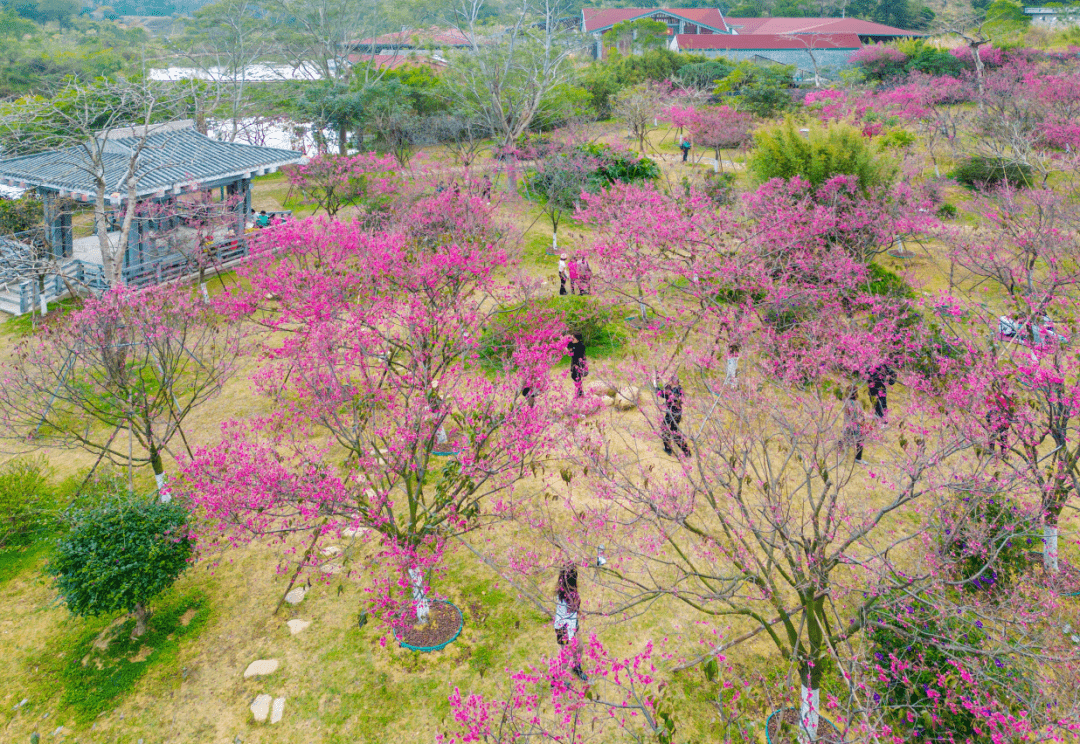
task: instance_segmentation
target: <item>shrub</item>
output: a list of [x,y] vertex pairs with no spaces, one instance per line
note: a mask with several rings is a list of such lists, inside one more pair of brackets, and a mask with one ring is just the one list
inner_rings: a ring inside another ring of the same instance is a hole
[[1027,187],[1031,185],[1031,167],[1025,164],[1011,162],[1002,158],[984,157],[972,157],[959,165],[951,175],[960,184],[973,189],[988,189],[1006,183],[1015,187]]
[[793,119],[789,117],[781,125],[762,129],[755,133],[755,148],[750,157],[749,166],[759,180],[766,181],[776,178],[790,179],[796,176],[804,178],[816,189],[836,175],[854,175],[858,180],[860,189],[865,192],[888,186],[896,176],[896,167],[892,162],[878,157],[874,149],[858,130],[846,124],[837,123],[827,126],[811,124],[806,137],[798,130]]
[[652,159],[624,150],[617,150],[608,145],[599,143],[589,143],[578,148],[583,152],[595,158],[598,162],[597,175],[609,184],[618,181],[626,183],[645,180],[652,180],[660,176],[659,166]]
[[54,579],[59,594],[72,613],[79,616],[95,616],[121,610],[136,613],[136,624],[133,637],[144,633],[148,602],[171,586],[187,567],[194,548],[194,543],[187,529],[187,512],[178,504],[139,500],[83,511],[77,516],[73,530],[58,542],[55,556],[46,569]]
[[869,294],[907,299],[911,299],[915,297],[914,289],[905,280],[895,273],[881,266],[872,263],[867,266],[868,274],[868,281],[867,290]]
[[983,683],[977,689],[974,682],[964,682],[965,675],[958,674],[956,654],[948,652],[961,639],[966,647],[978,648],[987,644],[988,633],[977,619],[966,616],[942,616],[934,610],[931,601],[907,601],[880,608],[868,618],[867,636],[870,644],[872,678],[876,679],[887,720],[905,741],[959,741],[987,744],[994,740],[975,711],[985,712],[985,705],[975,706],[962,702],[977,699],[982,703],[996,696],[996,680],[1006,684],[1020,673],[1007,659],[990,653],[959,660],[966,665],[979,665]]
[[55,515],[57,501],[48,486],[48,464],[44,457],[12,459],[0,469],[0,547],[6,547],[12,544],[20,544],[37,528],[49,523]]
[[1033,525],[1029,515],[1014,501],[1001,493],[987,495],[967,491],[943,519],[939,551],[969,590],[999,590],[1013,581],[1029,564],[1027,553],[1036,548]]
[[513,338],[528,328],[530,324],[543,322],[557,316],[561,318],[568,335],[581,334],[587,347],[611,342],[612,334],[608,327],[613,318],[612,310],[593,298],[574,295],[564,295],[537,300],[527,307],[508,308],[495,316],[480,341],[480,356],[489,363],[501,367],[507,363],[513,350]]
[[878,140],[880,147],[888,149],[900,149],[909,147],[916,142],[916,136],[906,129],[891,129],[882,134]]
[[715,173],[709,170],[705,175],[702,191],[711,202],[718,206],[730,204],[734,201],[735,193],[735,184],[737,177],[735,173],[727,172]]
[[951,203],[945,202],[938,207],[936,214],[940,219],[956,219],[959,213],[957,207]]

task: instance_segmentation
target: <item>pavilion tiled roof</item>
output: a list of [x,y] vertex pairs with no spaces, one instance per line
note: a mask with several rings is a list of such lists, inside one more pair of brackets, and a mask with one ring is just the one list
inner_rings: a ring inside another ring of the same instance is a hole
[[692,23],[705,25],[721,32],[726,32],[728,28],[718,8],[613,8],[607,9],[585,8],[582,12],[585,32],[591,32],[607,29],[619,22],[630,21],[662,12],[685,20]]
[[678,49],[687,51],[713,49],[765,50],[792,49],[859,49],[863,45],[858,35],[852,33],[842,34],[780,35],[774,34],[728,35],[698,35],[682,34],[675,37]]
[[758,34],[780,35],[785,34],[840,34],[849,33],[861,36],[922,36],[921,32],[906,30],[856,18],[835,18],[821,17],[801,18],[779,17],[755,18],[736,18],[728,17],[725,22],[739,35]]
[[[188,121],[166,125],[144,137],[113,130],[107,137],[102,151],[107,198],[114,192],[122,199],[127,197],[124,178],[133,151],[142,143],[143,149],[138,155],[136,175],[138,179],[137,197],[142,198],[167,193],[180,193],[196,186],[238,177],[245,178],[263,174],[302,160],[302,154],[296,151],[214,140],[195,131]],[[59,150],[0,160],[0,183],[20,188],[40,187],[80,199],[95,198],[96,190],[86,150],[77,145]]]

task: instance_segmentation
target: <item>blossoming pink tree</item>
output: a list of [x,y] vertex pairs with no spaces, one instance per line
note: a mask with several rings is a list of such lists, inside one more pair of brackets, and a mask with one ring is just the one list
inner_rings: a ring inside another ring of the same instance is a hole
[[694,142],[701,146],[713,148],[718,169],[722,170],[721,150],[741,148],[750,141],[753,118],[749,113],[737,111],[726,106],[704,107],[697,109],[694,121],[688,126]]
[[399,167],[392,156],[379,157],[373,153],[352,156],[342,155],[321,155],[312,159],[308,163],[291,168],[288,172],[290,187],[295,188],[303,199],[312,202],[318,210],[323,210],[332,218],[342,209],[359,205],[374,206],[399,189]]
[[[255,382],[275,410],[247,425],[231,424],[221,444],[199,449],[187,468],[189,497],[233,540],[306,533],[311,542],[296,571],[313,563],[319,539],[346,529],[366,531],[382,558],[399,568],[398,576],[374,577],[373,602],[391,624],[426,618],[426,575],[446,540],[477,529],[513,509],[514,486],[544,452],[557,394],[549,387],[547,369],[564,352],[566,341],[557,322],[527,323],[512,339],[507,372],[492,378],[483,373],[482,343],[487,328],[502,310],[497,274],[506,267],[507,256],[487,239],[497,232],[479,198],[445,193],[417,206],[415,216],[401,220],[408,230],[371,233],[352,223],[312,220],[286,224],[266,237],[273,254],[244,272],[251,290],[238,290],[224,299],[223,311],[260,322],[273,332]],[[396,587],[410,588],[413,599],[402,604]],[[462,222],[445,233],[446,220],[456,213]],[[423,219],[432,214],[441,217],[425,231]]]

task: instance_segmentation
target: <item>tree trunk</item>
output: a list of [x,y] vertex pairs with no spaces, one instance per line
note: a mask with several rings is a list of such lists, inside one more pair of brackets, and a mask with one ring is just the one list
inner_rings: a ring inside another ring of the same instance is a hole
[[339,134],[339,154],[343,156],[347,155],[347,151],[348,141],[347,143],[348,130],[346,126],[342,125],[339,129],[338,136]]
[[137,603],[134,612],[136,622],[130,638],[134,639],[140,637],[146,632],[147,609],[143,603]]
[[820,687],[807,687],[801,683],[800,688],[800,720],[801,724],[798,739],[801,744],[807,744],[817,741],[817,733],[820,716]]
[[424,575],[422,570],[416,567],[408,569],[408,576],[412,591],[412,597],[417,618],[418,624],[426,624],[429,618],[430,600],[426,596],[426,591],[424,587]]
[[1058,528],[1056,523],[1052,524],[1048,520],[1043,529],[1043,537],[1044,541],[1043,558],[1044,566],[1048,574],[1054,575],[1059,572],[1058,549]]
[[167,503],[171,502],[171,494],[165,486],[165,477],[161,455],[157,448],[151,444],[151,463],[155,476],[156,486],[160,503]]

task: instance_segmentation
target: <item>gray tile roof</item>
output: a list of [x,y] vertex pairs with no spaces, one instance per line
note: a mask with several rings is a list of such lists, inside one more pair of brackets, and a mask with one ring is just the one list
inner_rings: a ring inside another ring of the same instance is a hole
[[93,198],[96,193],[88,149],[101,146],[107,197],[115,192],[125,197],[124,177],[133,152],[143,145],[137,161],[138,197],[189,190],[194,183],[206,184],[235,176],[244,178],[273,171],[282,166],[301,161],[302,154],[294,151],[213,140],[189,128],[176,130],[155,132],[146,137],[122,136],[125,132],[114,132],[104,140],[91,141],[87,147],[73,146],[61,150],[0,160],[0,182],[20,188],[41,187],[78,197]]

